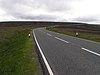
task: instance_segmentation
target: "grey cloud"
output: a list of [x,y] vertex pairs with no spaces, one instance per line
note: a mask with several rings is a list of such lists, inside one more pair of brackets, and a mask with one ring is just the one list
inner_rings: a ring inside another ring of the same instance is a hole
[[46,0],[36,0],[36,4],[38,2],[40,2],[39,7],[40,5],[40,4],[44,6],[45,6],[46,10],[53,11],[65,11],[70,10],[69,2],[71,1],[67,0],[58,0],[60,1],[56,0],[48,0],[50,1]]
[[58,0],[60,1],[56,0],[12,0],[6,1],[8,0],[2,0],[0,3],[1,7],[5,9],[6,11],[10,11],[16,9],[15,5],[17,4],[21,5],[25,5],[29,6],[33,8],[41,8],[45,9],[49,11],[65,11],[70,10],[70,5],[69,7],[70,0]]
[[[38,9],[43,9],[50,13],[53,12],[65,12],[71,9],[69,6],[68,6],[71,0],[58,0],[60,1],[56,0],[8,0],[10,1],[5,0],[1,0],[0,5],[0,6],[3,10],[7,12],[7,14],[8,14],[15,17],[16,18],[20,18],[31,19],[35,19],[31,16],[29,15],[31,14],[26,15],[24,14],[26,10],[27,11],[28,11],[27,7],[26,9],[22,7],[26,6],[31,7],[34,11]],[[47,19],[47,17],[49,17],[49,19],[53,19],[54,15],[52,17],[50,16],[47,16],[43,14],[39,15],[37,15],[37,18],[42,19],[46,18],[45,19]],[[42,17],[44,16],[44,18]]]
[[48,20],[52,20],[52,21],[57,19],[59,17],[47,15],[41,15],[43,14],[35,16],[29,15],[20,14],[16,13],[15,15],[14,13],[14,17],[15,17],[19,19],[34,20],[45,20],[43,21]]
[[38,15],[40,16],[36,16],[32,17],[35,19],[44,20],[52,20],[52,21],[57,19],[57,17],[48,15]]
[[[73,13],[75,12],[73,11],[75,11],[73,7],[71,7],[71,3],[73,3],[75,1],[83,1],[81,0],[0,0],[0,9],[4,10],[6,13],[5,15],[8,15],[14,17],[16,19],[36,20],[53,20],[51,21],[55,20],[62,21],[67,21],[69,17],[70,20],[70,14]],[[72,19],[75,21],[90,22],[98,21],[98,17],[92,16],[87,16],[83,17],[79,17]],[[43,12],[40,11],[37,15],[36,12],[34,13],[34,11],[36,11],[37,10],[43,10]],[[80,16],[77,14],[75,15],[71,15],[74,16]],[[57,11],[57,15],[55,14],[50,14],[52,13],[56,13]],[[68,17],[65,15],[69,15]],[[32,14],[33,12],[34,14]]]

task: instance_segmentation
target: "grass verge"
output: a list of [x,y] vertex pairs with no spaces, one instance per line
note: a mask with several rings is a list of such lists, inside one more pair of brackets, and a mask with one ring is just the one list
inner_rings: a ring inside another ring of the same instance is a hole
[[36,54],[33,48],[32,37],[30,38],[28,38],[28,34],[32,32],[32,29],[27,29],[19,28],[21,29],[15,28],[0,28],[0,75],[40,75],[40,69],[38,60],[36,56]]
[[[99,35],[97,31],[97,34],[95,31],[95,33],[88,30],[87,32],[86,30],[80,31],[79,29],[75,29],[67,28],[69,29],[65,28],[58,28],[54,27],[56,28],[46,28],[47,30],[56,32],[67,35],[71,36],[76,37],[75,34],[77,31],[79,34],[78,38],[81,38],[93,41],[98,42],[100,43],[100,33]],[[75,30],[75,31],[74,32],[74,30]]]

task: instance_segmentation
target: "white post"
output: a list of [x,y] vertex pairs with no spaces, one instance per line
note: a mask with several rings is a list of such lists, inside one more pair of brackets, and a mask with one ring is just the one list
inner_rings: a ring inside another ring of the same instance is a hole
[[30,34],[28,34],[28,35],[30,39]]
[[79,34],[77,33],[79,32],[76,32],[76,36],[77,38]]

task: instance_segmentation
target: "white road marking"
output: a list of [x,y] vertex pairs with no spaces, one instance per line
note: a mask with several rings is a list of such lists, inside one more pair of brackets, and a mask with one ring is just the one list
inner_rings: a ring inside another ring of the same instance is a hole
[[[100,54],[97,53],[92,51],[85,48],[81,48],[81,49],[91,53],[96,55],[99,56],[100,56]],[[70,43],[69,42],[57,37],[53,37],[55,38],[66,43]],[[85,40],[87,41],[88,41],[90,40]],[[84,40],[86,39],[82,39]],[[92,42],[91,40],[90,42]],[[79,37],[79,39],[80,39],[80,38]]]
[[52,35],[47,33],[47,35],[52,36]]
[[54,33],[61,35],[67,36],[75,38],[82,40],[84,40],[90,42],[97,44],[100,44],[100,43],[93,41],[81,38],[79,38],[67,35],[56,32],[47,30],[48,31]]
[[57,37],[53,37],[55,38],[66,43],[70,43],[69,42]]
[[100,56],[100,54],[97,53],[89,50],[85,48],[80,48],[86,51],[96,55],[99,56]]
[[33,34],[37,45],[41,54],[46,66],[50,75],[54,75],[54,74],[51,68],[50,67],[49,63],[47,62],[46,58],[43,53],[41,49],[41,47],[40,47],[35,35],[35,32],[33,30]]

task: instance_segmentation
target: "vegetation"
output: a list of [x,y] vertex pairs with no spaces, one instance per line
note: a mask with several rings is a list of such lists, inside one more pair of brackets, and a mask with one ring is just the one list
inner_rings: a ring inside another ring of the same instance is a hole
[[40,75],[40,70],[39,63],[37,59],[36,54],[33,48],[32,37],[30,39],[28,36],[29,33],[31,33],[32,29],[26,28],[18,28],[14,27],[10,28],[12,27],[4,28],[6,27],[2,28],[1,26],[0,31],[0,75]]
[[[61,27],[52,27],[50,28],[45,28],[48,30],[60,33],[67,35],[76,37],[75,33],[78,32],[79,34],[78,38],[81,38],[93,41],[98,42],[100,43],[100,31],[95,31],[97,30],[94,31],[90,29],[89,31],[89,29],[85,29],[84,27],[84,29],[80,28],[73,28],[67,27],[69,28],[64,27],[60,28]],[[81,26],[80,25],[80,27],[81,27]]]

